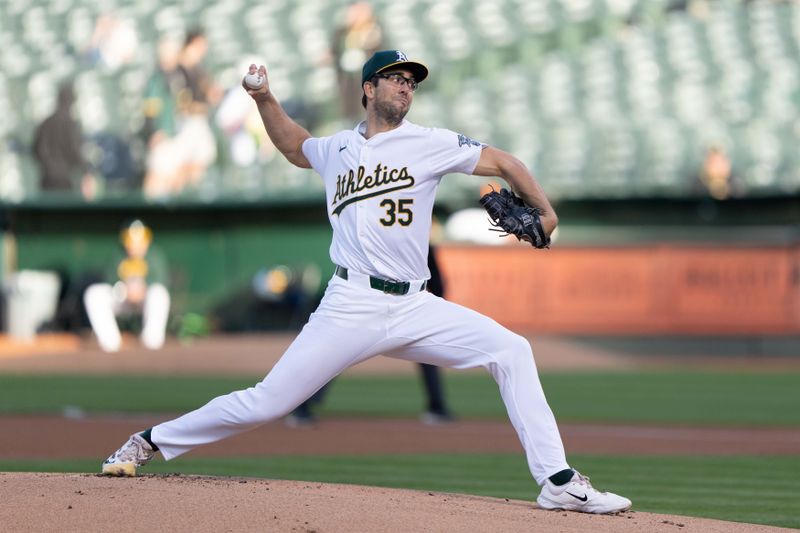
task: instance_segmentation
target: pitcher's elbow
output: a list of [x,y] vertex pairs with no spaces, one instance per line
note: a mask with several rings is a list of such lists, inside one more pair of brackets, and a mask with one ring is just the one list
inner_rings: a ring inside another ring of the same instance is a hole
[[555,230],[558,225],[559,219],[558,221],[558,216],[553,212],[549,212],[542,220],[542,224],[547,234],[550,235]]

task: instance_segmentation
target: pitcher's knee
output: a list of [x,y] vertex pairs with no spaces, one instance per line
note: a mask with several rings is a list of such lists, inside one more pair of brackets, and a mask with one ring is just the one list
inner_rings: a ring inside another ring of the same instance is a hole
[[531,346],[527,339],[517,334],[509,333],[496,356],[499,364],[504,367],[511,369],[520,365],[529,365],[533,363],[533,355]]

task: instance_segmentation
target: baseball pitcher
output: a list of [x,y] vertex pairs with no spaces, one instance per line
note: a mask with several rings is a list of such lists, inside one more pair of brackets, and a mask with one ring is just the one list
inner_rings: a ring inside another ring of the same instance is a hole
[[543,488],[537,500],[539,507],[597,513],[611,513],[630,509],[630,499],[595,490],[586,477],[569,467],[554,416],[544,396],[529,342],[484,315],[426,292],[428,243],[435,195],[442,176],[453,172],[503,178],[517,195],[504,189],[482,202],[497,226],[538,248],[547,247],[558,218],[541,187],[522,162],[508,153],[446,129],[423,127],[405,120],[419,83],[428,76],[428,68],[393,49],[376,52],[362,67],[362,88],[366,119],[352,129],[317,139],[289,118],[270,89],[265,66],[250,65],[248,77],[261,79],[258,89],[242,84],[256,103],[268,135],[291,164],[316,171],[325,183],[328,218],[333,229],[330,256],[336,267],[319,306],[289,348],[260,384],[219,397],[197,410],[134,435],[101,466],[105,474],[131,476],[159,450],[166,461],[202,445],[224,439],[286,415],[346,368],[380,354],[406,360],[460,369],[484,367],[496,380],[510,419],[522,443],[533,479]]

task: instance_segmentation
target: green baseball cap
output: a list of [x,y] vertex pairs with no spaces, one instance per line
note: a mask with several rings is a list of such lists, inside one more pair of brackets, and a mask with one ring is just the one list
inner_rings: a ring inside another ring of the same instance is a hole
[[364,65],[362,69],[362,84],[370,79],[375,75],[391,67],[401,67],[411,71],[414,78],[417,83],[422,81],[428,76],[428,68],[417,62],[409,61],[407,57],[403,52],[396,50],[383,50],[375,53]]
[[[390,68],[395,67],[409,70],[417,83],[423,81],[428,75],[428,71],[427,67],[420,63],[408,60],[407,56],[402,52],[398,50],[382,50],[374,53],[372,57],[365,63],[362,69],[362,84],[370,79],[374,76]],[[362,96],[362,103],[366,108],[366,96]]]

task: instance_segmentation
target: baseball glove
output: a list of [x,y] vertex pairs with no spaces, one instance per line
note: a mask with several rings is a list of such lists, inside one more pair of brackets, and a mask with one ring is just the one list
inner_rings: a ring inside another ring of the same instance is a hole
[[504,232],[502,236],[515,235],[519,240],[527,242],[537,249],[549,248],[550,240],[543,229],[540,217],[541,211],[537,208],[533,208],[526,205],[521,198],[509,190],[501,187],[500,192],[493,190],[481,197],[480,202],[489,215],[493,226],[497,228],[493,230]]

